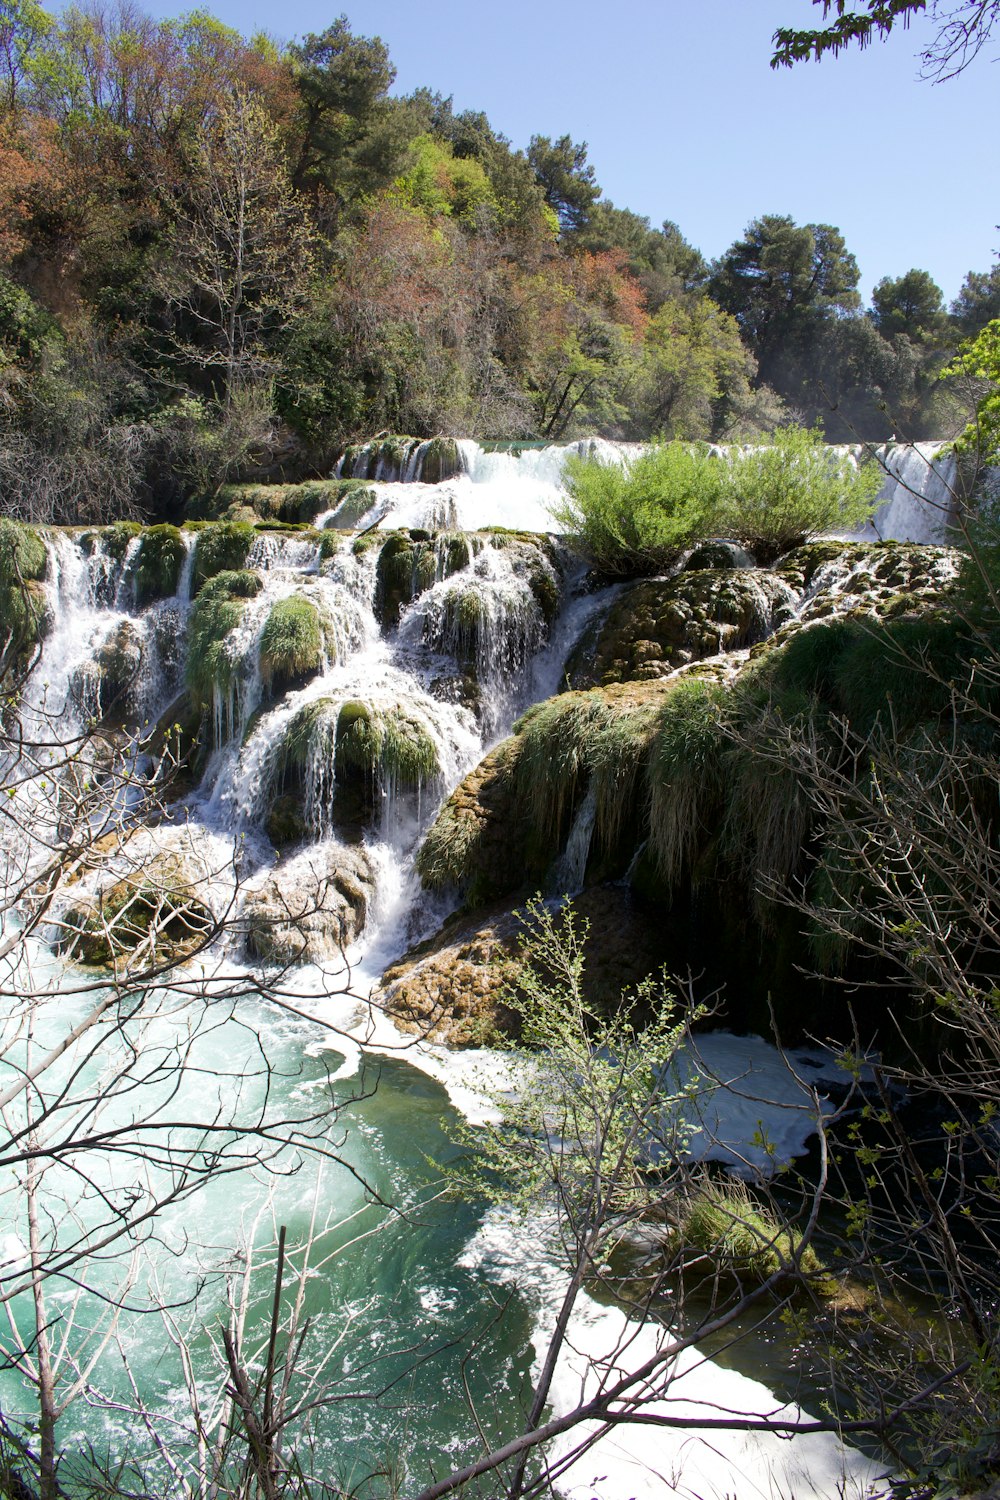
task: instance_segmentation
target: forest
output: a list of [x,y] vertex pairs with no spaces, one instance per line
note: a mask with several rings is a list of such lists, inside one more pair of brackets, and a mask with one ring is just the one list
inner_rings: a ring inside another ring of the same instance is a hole
[[950,309],[927,271],[878,280],[869,309],[861,307],[858,266],[837,227],[763,212],[715,263],[708,263],[672,221],[658,227],[603,195],[584,143],[535,135],[523,151],[492,129],[487,117],[424,89],[399,98],[386,44],[354,33],[346,17],[280,49],[265,36],[243,37],[202,10],[156,22],[130,0],[92,1],[51,14],[31,0],[5,0],[0,18],[0,485],[11,512],[32,521],[97,521],[134,513],[175,520],[184,499],[237,479],[297,480],[327,473],[346,444],[386,432],[563,441],[589,432],[617,438],[747,439],[791,422],[820,425],[829,441],[950,436],[961,423],[961,401],[940,375],[959,344],[1000,314],[1000,266],[970,272]]

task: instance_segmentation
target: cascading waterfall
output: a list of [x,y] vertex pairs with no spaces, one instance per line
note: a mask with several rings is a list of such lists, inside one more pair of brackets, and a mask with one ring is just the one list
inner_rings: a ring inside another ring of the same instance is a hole
[[[459,470],[431,485],[421,476],[441,452],[430,442],[408,444],[397,453],[355,453],[344,470],[371,483],[375,499],[357,529],[376,528],[375,538],[347,537],[330,548],[321,515],[316,531],[299,535],[260,531],[246,558],[245,571],[258,575],[257,592],[233,604],[236,620],[217,644],[225,670],[208,702],[214,737],[199,768],[200,782],[149,835],[150,846],[172,847],[179,834],[204,845],[225,902],[248,899],[273,877],[291,887],[311,876],[313,855],[363,864],[370,884],[359,925],[370,966],[356,970],[354,990],[438,918],[413,909],[412,855],[439,802],[532,701],[560,686],[567,652],[589,618],[614,595],[573,594],[571,576],[552,544],[522,534],[552,532],[566,454],[589,452],[627,463],[637,447],[594,442],[504,453],[462,439],[456,444]],[[118,642],[119,754],[136,755],[136,731],[167,709],[183,686],[194,573],[194,544],[188,533],[174,593],[139,608],[134,587],[143,538],[50,533],[47,588],[52,624],[20,709],[28,734],[57,719],[64,738],[85,733],[89,718],[108,715],[109,643]],[[951,459],[931,462],[934,446],[885,454],[890,473],[876,527],[890,535],[929,537],[947,508],[954,475]],[[261,669],[262,640],[274,607],[295,598],[317,623],[317,658],[300,681],[293,666],[269,678]],[[477,1291],[457,1259],[476,1231],[473,1214],[461,1211],[456,1229],[434,1229],[447,1268],[420,1268],[424,1315],[466,1295],[474,1303],[497,1271],[487,1267]],[[593,829],[594,795],[583,797],[558,876],[565,889],[581,885]],[[378,616],[381,552],[389,535],[410,549],[390,615]],[[419,1094],[434,1135],[443,1104],[436,1088],[397,1062],[386,1073],[402,1080],[399,1098]],[[393,1129],[394,1111],[406,1118],[388,1083],[373,1129]],[[281,863],[278,813],[289,809],[300,822]],[[225,856],[245,836],[239,871]],[[343,998],[344,1015],[356,1013],[357,995]],[[401,1239],[392,1264],[409,1265]],[[323,1043],[310,1031],[309,1044],[320,1057]],[[247,954],[231,951],[228,960],[245,964]],[[441,1421],[462,1421],[456,1406]]]

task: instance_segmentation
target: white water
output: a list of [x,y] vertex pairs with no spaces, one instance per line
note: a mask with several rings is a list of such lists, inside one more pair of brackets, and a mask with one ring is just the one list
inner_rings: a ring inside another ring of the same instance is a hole
[[[342,993],[340,973],[304,968],[285,984],[302,1008],[338,1028],[333,1078],[349,1081],[374,1054],[409,1056],[443,1083],[460,1110],[481,1114],[483,1094],[474,1058],[414,1045],[356,998],[407,945],[435,930],[443,911],[421,895],[412,871],[413,853],[440,800],[529,703],[558,690],[568,649],[611,594],[568,596],[553,627],[547,628],[528,584],[525,551],[491,546],[473,549],[465,568],[435,583],[404,610],[398,629],[382,632],[374,615],[375,550],[355,558],[348,542],[325,564],[313,542],[273,535],[261,536],[249,561],[265,581],[225,646],[236,669],[231,689],[213,707],[214,748],[200,786],[169,823],[144,835],[150,849],[190,845],[210,879],[212,901],[220,910],[268,877],[276,858],[261,825],[282,784],[281,745],[301,711],[325,700],[324,725],[335,723],[340,705],[359,701],[383,716],[404,715],[416,720],[434,744],[439,770],[412,789],[377,779],[378,808],[363,838],[374,885],[363,941],[346,956],[353,963],[352,994]],[[94,707],[87,684],[96,651],[122,626],[134,630],[141,645],[141,670],[129,690],[129,718],[139,727],[169,703],[180,685],[193,556],[190,548],[176,597],[137,613],[131,586],[137,543],[117,563],[100,545],[87,556],[78,537],[52,536],[49,592],[54,624],[24,704],[25,731],[38,737],[53,722],[64,739],[83,732]],[[376,504],[361,525],[552,530],[566,448],[548,448],[514,457],[462,442],[463,474],[436,486],[395,482],[376,484]],[[568,1487],[602,1473],[601,1497],[669,1493],[677,1465],[704,1500],[731,1493],[736,1473],[749,1493],[827,1495],[842,1456],[832,1441],[736,1445],[717,1463],[716,1445],[688,1435],[670,1455],[603,1446],[564,1478]],[[711,1064],[726,1082],[715,1087],[705,1131],[716,1143],[729,1132],[732,1159],[760,1166],[748,1143],[765,1116],[771,1142],[790,1155],[800,1150],[812,1127],[805,1102],[783,1087],[781,1070],[753,1043],[737,1041]],[[270,702],[260,673],[259,642],[271,606],[295,592],[314,602],[325,622],[322,670],[306,684]],[[561,1275],[552,1259],[525,1258],[525,1235],[504,1242],[503,1220],[492,1221],[449,1252],[490,1279],[521,1285],[532,1311],[538,1345]],[[306,817],[320,848],[338,839],[334,742],[328,732],[310,745],[305,774]],[[926,509],[924,497],[909,493],[924,480],[930,507],[941,504],[949,478],[907,458],[887,495],[881,534],[911,534]],[[703,1361],[683,1379],[684,1400],[733,1403],[736,1410],[754,1410],[767,1399],[761,1387]],[[619,1347],[625,1330],[620,1315],[583,1298],[571,1341],[594,1356]],[[585,866],[592,811],[584,804],[561,872],[568,888],[580,884]],[[50,826],[58,821],[57,793],[38,768],[17,795],[37,801]],[[277,867],[289,891],[311,878],[307,849]],[[567,1364],[556,1387],[555,1408],[570,1400],[581,1376]],[[463,589],[478,605],[478,629],[469,635],[459,608]],[[472,671],[482,690],[479,704],[462,702],[461,679]],[[4,857],[23,873],[32,852],[7,843]],[[868,1474],[863,1460],[842,1460],[854,1476]],[[752,1088],[730,1086],[753,1064]],[[495,1070],[496,1058],[480,1058],[479,1065]],[[126,733],[121,754],[132,755]]]

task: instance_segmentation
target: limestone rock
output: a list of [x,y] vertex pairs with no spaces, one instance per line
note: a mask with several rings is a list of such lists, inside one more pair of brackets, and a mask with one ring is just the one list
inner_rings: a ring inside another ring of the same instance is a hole
[[363,928],[375,883],[374,873],[364,847],[327,844],[305,850],[273,871],[259,888],[247,894],[242,911],[247,951],[270,964],[318,963],[339,957],[342,947],[352,943]]
[[144,861],[137,852],[134,867],[125,875],[74,903],[64,914],[58,949],[85,964],[99,966],[119,964],[131,971],[181,962],[209,938],[215,925],[201,873],[176,852],[169,849]]
[[[373,999],[388,1012],[403,1031],[457,1047],[486,1045],[498,1035],[517,1037],[519,1022],[516,1008],[508,1003],[517,986],[519,944],[525,930],[518,914],[506,907],[474,920],[453,918],[434,939],[407,955],[387,970]],[[605,886],[583,892],[570,903],[574,913],[590,923],[585,948],[584,997],[596,1009],[618,1005],[622,992],[657,970],[663,959],[654,928],[635,907],[627,890]]]
[[568,664],[570,685],[575,688],[605,685],[614,682],[654,680],[698,660],[746,647],[765,637],[792,615],[797,595],[787,580],[772,571],[713,567],[683,572],[671,578],[641,581],[624,591],[614,603],[596,639],[576,651]]

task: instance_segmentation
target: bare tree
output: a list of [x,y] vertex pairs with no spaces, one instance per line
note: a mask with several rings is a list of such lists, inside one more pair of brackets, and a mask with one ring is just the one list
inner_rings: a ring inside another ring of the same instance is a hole
[[266,383],[274,369],[273,342],[303,302],[312,264],[311,239],[303,204],[290,186],[275,131],[258,101],[237,90],[219,107],[218,118],[205,124],[197,141],[189,180],[170,202],[175,219],[169,237],[170,253],[153,286],[167,308],[166,348],[180,367],[203,373],[227,409],[241,392]]

